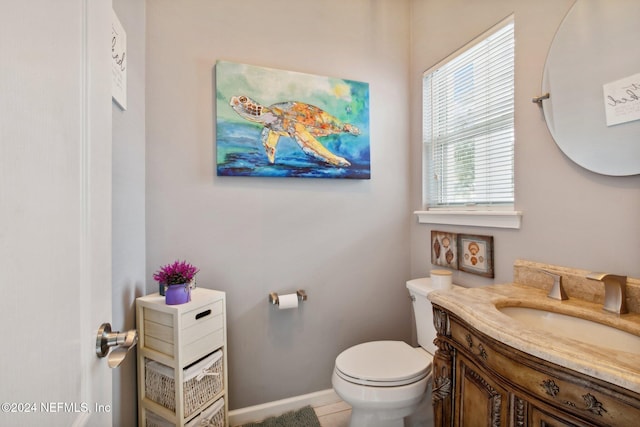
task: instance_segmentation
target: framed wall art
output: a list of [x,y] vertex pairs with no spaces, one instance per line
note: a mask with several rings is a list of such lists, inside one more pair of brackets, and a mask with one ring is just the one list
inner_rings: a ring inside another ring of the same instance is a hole
[[458,266],[459,270],[490,278],[494,278],[493,251],[493,236],[485,236],[458,234]]
[[435,265],[458,269],[458,265],[457,234],[447,232],[432,230],[431,233],[431,263]]
[[127,41],[126,32],[114,11],[112,11],[111,51],[112,62],[111,64],[112,86],[112,99],[120,106],[122,110],[127,110]]
[[215,66],[216,106],[216,159],[218,176],[302,177],[370,179],[369,88],[368,83],[223,61],[218,61]]

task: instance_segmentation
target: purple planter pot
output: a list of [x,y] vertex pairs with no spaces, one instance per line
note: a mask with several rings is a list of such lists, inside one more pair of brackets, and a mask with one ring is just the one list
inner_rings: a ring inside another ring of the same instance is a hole
[[165,295],[165,303],[168,305],[177,305],[189,302],[191,299],[191,290],[189,284],[171,285],[166,288]]

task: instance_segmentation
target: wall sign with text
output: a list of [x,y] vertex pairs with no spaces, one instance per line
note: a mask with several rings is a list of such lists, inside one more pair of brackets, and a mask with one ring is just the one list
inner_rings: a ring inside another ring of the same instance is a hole
[[127,63],[127,57],[126,52],[127,48],[126,39],[126,33],[114,11],[113,11],[112,24],[111,54],[112,60],[112,97],[124,111],[127,107],[127,75],[126,71]]
[[640,73],[609,83],[603,85],[606,116],[607,127],[640,119]]

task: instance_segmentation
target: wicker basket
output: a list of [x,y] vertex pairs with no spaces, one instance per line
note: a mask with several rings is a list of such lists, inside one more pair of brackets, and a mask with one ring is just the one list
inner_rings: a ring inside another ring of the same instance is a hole
[[[183,377],[184,385],[183,389],[184,409],[184,418],[188,417],[200,409],[206,403],[215,397],[223,389],[223,362],[222,351],[218,350],[200,361],[185,369]],[[158,362],[146,359],[145,364],[145,394],[150,399],[170,410],[175,412],[175,389],[174,370],[169,367]]]
[[226,419],[225,414],[225,403],[223,398],[221,398],[204,411],[198,416],[186,424],[186,427],[226,427],[225,424]]
[[[225,405],[224,398],[221,398],[192,420],[185,424],[185,427],[226,427],[225,422]],[[146,427],[174,427],[176,425],[150,411],[146,411]]]

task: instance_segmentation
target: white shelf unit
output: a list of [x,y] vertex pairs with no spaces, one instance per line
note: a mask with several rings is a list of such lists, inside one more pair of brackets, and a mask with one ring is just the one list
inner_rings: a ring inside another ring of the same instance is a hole
[[[139,335],[138,350],[138,396],[139,426],[156,425],[158,418],[163,422],[159,425],[176,426],[194,425],[201,413],[206,412],[215,405],[219,406],[224,398],[224,427],[228,426],[228,398],[226,330],[226,296],[224,292],[202,288],[192,289],[191,302],[178,305],[166,305],[164,296],[155,293],[136,299],[136,322]],[[185,414],[185,370],[218,350],[222,351],[222,388],[212,397],[190,413]],[[146,362],[157,362],[172,370],[175,399],[170,406],[174,406],[175,410],[168,409],[167,405],[161,404],[148,397],[146,379]],[[147,422],[150,414],[154,421]]]

